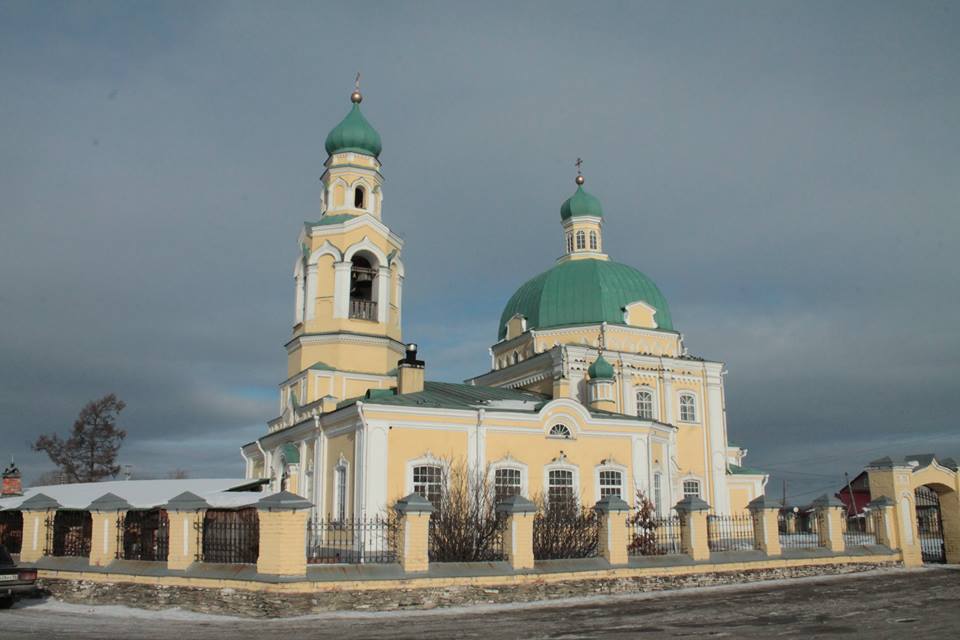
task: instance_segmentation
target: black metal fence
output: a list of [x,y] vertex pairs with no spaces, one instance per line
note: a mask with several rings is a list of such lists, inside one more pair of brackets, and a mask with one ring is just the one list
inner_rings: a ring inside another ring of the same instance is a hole
[[169,523],[167,512],[161,509],[151,510],[130,510],[124,515],[120,515],[117,520],[117,531],[118,541],[116,558],[121,559],[155,561],[164,561],[168,560],[169,542]]
[[722,515],[710,514],[707,518],[707,532],[708,544],[710,551],[718,552],[729,551],[743,551],[756,549],[758,545],[756,540],[753,515],[749,514],[739,515]]
[[867,513],[842,518],[842,530],[845,547],[868,545],[872,545],[877,543],[873,521],[868,517]]
[[778,528],[781,547],[785,549],[798,548],[817,548],[820,544],[819,536],[816,529],[816,513],[804,511],[781,511],[778,517]]
[[378,517],[351,519],[335,521],[329,515],[326,520],[312,520],[308,523],[307,540],[307,555],[308,563],[317,564],[340,564],[393,563],[398,561],[396,549],[398,532],[396,519]]
[[198,545],[199,552],[197,559],[206,562],[216,563],[255,564],[259,556],[259,520],[256,508],[232,509],[210,509],[206,511],[202,524],[197,523]]
[[465,521],[460,522],[438,519],[436,511],[429,521],[428,540],[428,554],[430,562],[483,562],[500,561],[505,559],[503,544],[503,531],[506,519],[499,516],[489,520],[472,523]]
[[57,510],[53,517],[46,520],[47,538],[46,542],[45,555],[60,556],[85,557],[90,556],[92,533],[92,517],[88,511],[70,510]]
[[0,545],[3,545],[9,553],[14,554],[20,553],[22,548],[23,518],[21,511],[2,511],[0,514]]
[[563,503],[548,505],[546,510],[536,513],[533,524],[533,549],[535,559],[565,559],[595,557],[598,552],[600,527],[600,518],[594,509],[580,506],[574,503]]
[[639,523],[628,520],[627,524],[628,532],[628,556],[646,556],[676,554],[681,553],[681,519],[676,516],[662,518],[656,518],[644,523]]

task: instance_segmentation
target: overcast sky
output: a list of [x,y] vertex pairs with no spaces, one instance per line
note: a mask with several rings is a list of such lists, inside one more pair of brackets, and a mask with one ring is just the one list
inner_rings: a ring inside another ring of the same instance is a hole
[[65,431],[85,401],[114,391],[129,404],[121,423],[130,432],[121,454],[143,476],[187,468],[194,477],[242,474],[238,447],[260,435],[275,411],[294,308],[292,271],[302,220],[317,219],[325,135],[348,111],[354,72],[363,72],[364,112],[383,137],[384,221],[406,240],[405,339],[419,341],[430,379],[458,381],[486,370],[501,308],[521,282],[549,267],[562,250],[558,206],[573,192],[574,160],[583,156],[587,187],[604,205],[606,248],[613,258],[639,268],[657,281],[692,352],[727,364],[726,395],[730,440],[750,450],[748,464],[775,472],[771,493],[810,498],[876,456],[923,452],[960,455],[955,405],[960,387],[960,220],[960,5],[948,2],[580,2],[568,3],[190,3],[0,2],[0,455],[14,454],[29,479],[51,467],[44,455],[29,453],[28,442],[41,432]]

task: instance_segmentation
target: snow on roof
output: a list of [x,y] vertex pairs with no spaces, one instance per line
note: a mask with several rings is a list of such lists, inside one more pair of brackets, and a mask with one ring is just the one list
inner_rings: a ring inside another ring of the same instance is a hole
[[169,500],[182,493],[188,491],[201,496],[213,507],[234,507],[252,504],[272,493],[253,490],[240,490],[244,487],[256,487],[257,480],[233,479],[179,479],[175,480],[138,480],[52,485],[27,488],[22,496],[0,499],[0,509],[16,509],[25,500],[36,494],[43,494],[57,501],[64,508],[86,509],[91,502],[107,493],[112,493],[127,501],[132,506],[138,508],[150,508],[166,504]]

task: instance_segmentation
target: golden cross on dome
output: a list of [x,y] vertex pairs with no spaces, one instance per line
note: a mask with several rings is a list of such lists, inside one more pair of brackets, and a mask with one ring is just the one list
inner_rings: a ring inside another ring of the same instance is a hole
[[355,90],[359,91],[360,87],[360,79],[361,75],[359,71],[356,73],[355,84]]
[[584,183],[584,179],[581,173],[581,167],[583,162],[581,158],[578,157],[575,163],[577,170],[577,176],[575,181],[577,185],[581,185]]

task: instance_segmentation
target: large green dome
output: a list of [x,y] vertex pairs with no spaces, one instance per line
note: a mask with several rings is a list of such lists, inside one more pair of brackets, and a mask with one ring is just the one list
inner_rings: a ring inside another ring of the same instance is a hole
[[578,186],[576,192],[561,205],[561,220],[566,220],[572,217],[587,216],[602,217],[603,215],[601,206],[599,200],[594,196],[584,190],[582,186]]
[[498,337],[505,338],[507,322],[517,313],[526,317],[528,330],[572,325],[601,323],[624,325],[624,307],[634,302],[643,301],[656,309],[655,319],[659,329],[673,330],[672,320],[667,302],[655,283],[644,274],[630,266],[611,261],[594,259],[564,261],[530,280],[520,287],[509,300],[501,315]]
[[378,157],[382,149],[382,145],[380,135],[364,117],[358,103],[354,103],[353,107],[346,117],[328,134],[325,144],[326,152],[330,155],[342,152],[355,152]]

